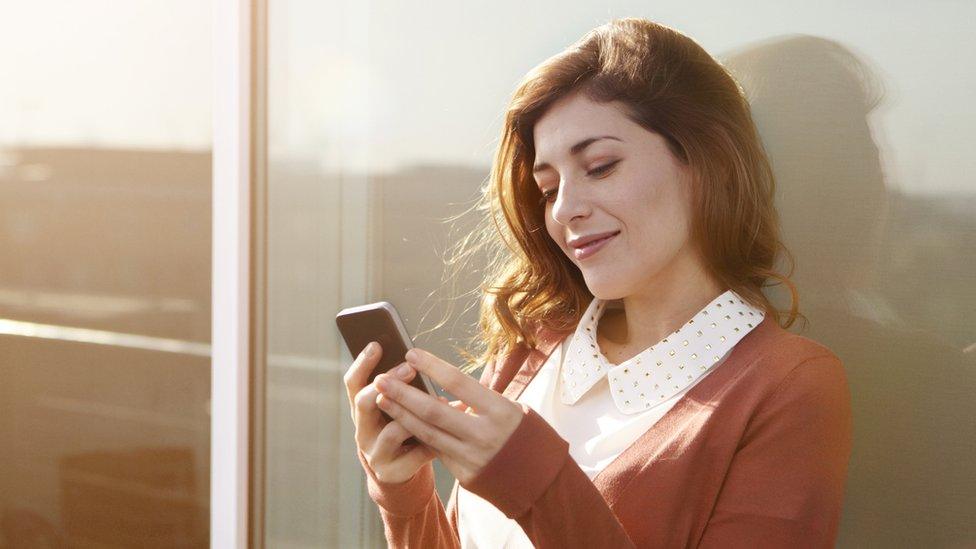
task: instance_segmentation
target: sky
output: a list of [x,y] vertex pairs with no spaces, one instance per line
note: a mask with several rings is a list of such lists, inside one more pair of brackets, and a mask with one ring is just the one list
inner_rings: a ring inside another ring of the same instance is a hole
[[[971,70],[976,43],[965,23],[976,18],[976,2],[852,2],[758,1],[559,2],[552,0],[510,3],[519,10],[503,10],[508,1],[437,2],[274,0],[270,1],[270,143],[273,158],[314,159],[324,166],[340,162],[349,169],[389,172],[414,163],[489,166],[506,102],[516,83],[532,67],[570,44],[591,28],[613,17],[644,16],[683,31],[717,57],[742,45],[782,34],[809,34],[838,41],[873,66],[889,91],[884,104],[871,118],[871,128],[885,160],[889,184],[910,193],[976,193],[974,142],[976,71]],[[0,30],[0,146],[83,146],[207,150],[211,142],[212,3],[198,0],[55,1],[35,0],[4,9]]]

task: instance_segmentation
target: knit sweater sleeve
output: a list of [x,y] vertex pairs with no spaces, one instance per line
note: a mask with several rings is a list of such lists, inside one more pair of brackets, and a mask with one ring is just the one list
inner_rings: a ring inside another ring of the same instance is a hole
[[[362,452],[357,449],[357,454],[365,472],[368,494],[378,507],[384,526],[384,531],[389,547],[455,548],[460,546],[456,502],[456,485],[446,510],[435,489],[433,464],[429,461],[409,480],[402,483],[388,483],[379,480],[369,466]],[[490,362],[483,369],[479,381],[485,388],[489,386],[497,362]]]
[[535,410],[520,402],[525,415],[507,442],[478,475],[463,487],[491,503],[509,518],[516,520],[535,547],[556,547],[623,548],[635,546],[618,519],[594,484],[569,454],[569,444]]
[[[518,522],[535,547],[634,547],[622,525],[590,479],[569,454],[569,445],[548,422],[529,406],[519,403],[524,414],[517,428],[502,447],[477,476],[464,484],[464,488],[491,503],[508,517]],[[382,483],[366,468],[369,493],[380,509],[389,547],[459,547],[458,513],[455,486],[446,511],[434,489],[432,465],[428,464],[410,480],[401,484]],[[479,382],[488,387],[493,373],[486,367]]]
[[791,370],[753,416],[737,449],[702,537],[700,547],[710,548],[763,547],[833,547],[841,514],[847,467],[852,441],[852,425],[850,395],[842,362],[831,353],[804,360]]

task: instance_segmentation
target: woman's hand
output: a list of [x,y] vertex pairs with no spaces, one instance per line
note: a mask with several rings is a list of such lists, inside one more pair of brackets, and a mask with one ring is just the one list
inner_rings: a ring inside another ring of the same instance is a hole
[[381,395],[379,406],[407,431],[429,447],[462,485],[474,479],[503,446],[518,426],[524,414],[520,406],[502,395],[483,386],[476,380],[428,352],[415,348],[405,354],[409,365],[426,374],[453,395],[459,398],[460,406],[452,406],[393,377],[388,377],[378,381],[376,385]]
[[[431,449],[421,444],[411,447],[401,447],[402,443],[413,435],[397,421],[387,422],[375,404],[378,396],[375,385],[381,379],[394,377],[392,371],[378,375],[372,384],[365,383],[382,355],[382,347],[373,341],[355,360],[343,377],[350,403],[352,417],[355,424],[355,442],[378,480],[389,483],[401,483],[411,479],[419,469],[435,457]],[[408,368],[407,376],[398,378],[407,384],[416,372],[413,368]],[[438,405],[455,411],[444,397],[439,397]],[[453,406],[463,406],[459,400]]]

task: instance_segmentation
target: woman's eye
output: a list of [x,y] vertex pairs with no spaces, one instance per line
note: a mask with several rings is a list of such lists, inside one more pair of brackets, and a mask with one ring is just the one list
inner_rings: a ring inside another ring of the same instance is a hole
[[[587,172],[587,176],[599,176],[607,173],[621,160],[616,160]],[[551,189],[546,191],[542,191],[542,196],[539,201],[540,205],[553,201],[556,197],[558,189]]]
[[557,191],[556,189],[550,189],[542,192],[542,196],[540,200],[540,205],[553,201],[556,197]]
[[608,172],[610,168],[616,165],[620,160],[614,161],[594,169],[587,172],[587,175],[592,176],[601,175]]

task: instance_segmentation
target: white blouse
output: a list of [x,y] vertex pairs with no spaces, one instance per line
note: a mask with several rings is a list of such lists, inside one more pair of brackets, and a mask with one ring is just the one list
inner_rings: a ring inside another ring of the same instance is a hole
[[[650,428],[693,386],[722,363],[736,343],[762,321],[765,312],[750,305],[732,290],[727,290],[707,305],[679,329],[654,345],[618,365],[609,363],[599,348],[596,338],[597,323],[610,303],[593,298],[574,332],[557,347],[516,400],[534,409],[568,442],[570,455],[591,480]],[[462,547],[534,547],[517,522],[508,518],[490,503],[458,485],[457,502],[459,536]]]

